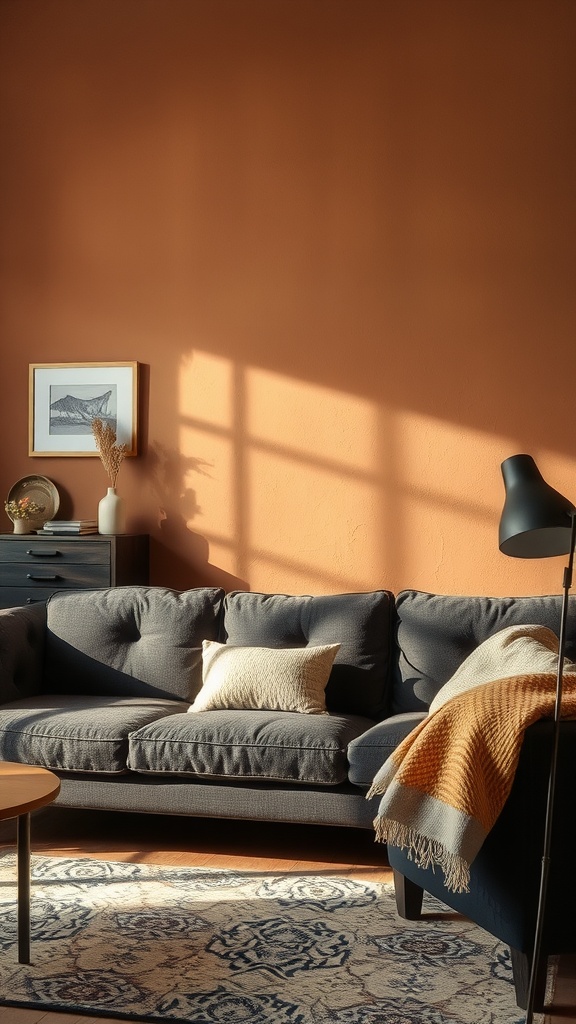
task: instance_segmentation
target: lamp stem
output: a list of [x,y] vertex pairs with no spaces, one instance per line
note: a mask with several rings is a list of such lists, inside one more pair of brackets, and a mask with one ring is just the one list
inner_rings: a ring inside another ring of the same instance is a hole
[[534,947],[530,973],[526,1020],[526,1024],[533,1024],[535,997],[539,971],[549,871],[559,742],[565,650],[568,598],[572,583],[574,556],[576,541],[576,510],[571,515],[571,535],[568,564],[564,570],[557,670],[552,749],[551,753],[547,796],[540,884],[535,931]]

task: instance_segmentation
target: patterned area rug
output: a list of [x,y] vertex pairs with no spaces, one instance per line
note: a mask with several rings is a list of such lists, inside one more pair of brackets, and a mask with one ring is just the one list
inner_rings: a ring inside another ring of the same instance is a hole
[[32,857],[32,965],[17,963],[16,864],[13,852],[0,855],[0,973],[2,1004],[151,1021],[185,1022],[189,1024],[479,1024],[522,1024],[525,1015],[516,1007],[507,948],[430,897],[425,901],[426,920],[414,923],[397,918],[392,887],[330,875],[284,874],[188,868],[182,869],[78,859]]

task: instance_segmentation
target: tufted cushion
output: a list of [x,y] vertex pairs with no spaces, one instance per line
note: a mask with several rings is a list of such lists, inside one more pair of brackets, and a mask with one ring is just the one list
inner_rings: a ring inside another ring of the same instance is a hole
[[130,586],[93,591],[58,592],[49,599],[47,609],[46,663],[44,688],[46,692],[96,694],[174,698],[191,702],[201,686],[201,647],[203,639],[217,639],[223,590],[204,588],[181,592],[163,588]]
[[[429,713],[433,713],[451,699],[483,684],[528,673],[541,673],[556,674],[559,654],[559,640],[555,633],[546,627],[535,625],[517,625],[507,627],[485,640],[468,656],[448,682],[439,690],[430,704]],[[576,683],[576,665],[566,658],[563,669],[564,676],[572,676],[572,683]]]
[[4,705],[0,717],[0,759],[32,764],[59,771],[114,774],[127,772],[128,735],[151,721],[186,708],[182,702],[143,698],[86,697],[67,694],[30,697]]
[[349,742],[372,724],[370,720],[356,716],[303,715],[299,713],[264,711],[207,711],[201,714],[177,714],[143,727],[130,736],[129,768],[137,772],[172,775],[176,774],[211,778],[248,779],[319,785],[337,785],[347,779],[347,747]]
[[[447,596],[415,591],[403,591],[396,598],[399,657],[392,701],[392,713],[426,710],[439,689],[451,678],[462,663],[488,637],[509,626],[538,623],[558,634],[562,599],[557,596],[500,598],[473,596]],[[567,633],[567,657],[576,662],[576,597],[571,597]]]
[[46,611],[44,603],[0,610],[0,702],[12,701],[40,690],[43,665],[46,624]]
[[300,596],[239,592],[228,593],[224,603],[224,637],[230,645],[281,648],[340,644],[326,689],[326,703],[329,711],[363,715],[377,720],[385,713],[390,663],[391,619],[393,608],[393,596],[387,591],[321,596]]

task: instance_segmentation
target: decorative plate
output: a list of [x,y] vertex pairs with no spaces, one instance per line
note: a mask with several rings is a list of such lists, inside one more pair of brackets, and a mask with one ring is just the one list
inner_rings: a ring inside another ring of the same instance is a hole
[[[28,520],[29,524],[34,528],[38,528],[44,523],[54,518],[59,506],[59,493],[53,482],[44,476],[31,475],[22,478],[13,485],[8,494],[7,501],[16,501],[26,497],[40,506],[44,506],[44,510],[38,519]],[[14,522],[14,517],[7,512],[9,518]]]

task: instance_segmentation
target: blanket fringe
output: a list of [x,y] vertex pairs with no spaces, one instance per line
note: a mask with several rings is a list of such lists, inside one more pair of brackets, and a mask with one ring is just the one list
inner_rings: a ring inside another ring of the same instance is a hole
[[369,800],[376,796],[385,794],[395,773],[391,772],[384,772],[382,768],[374,779],[366,794],[366,799]]
[[440,867],[443,872],[446,888],[453,892],[469,892],[470,873],[468,864],[462,857],[448,851],[439,841],[430,839],[410,827],[391,819],[378,816],[374,821],[376,840],[407,851],[408,859],[413,860],[421,869]]

